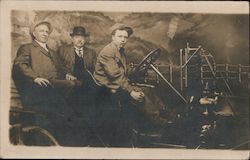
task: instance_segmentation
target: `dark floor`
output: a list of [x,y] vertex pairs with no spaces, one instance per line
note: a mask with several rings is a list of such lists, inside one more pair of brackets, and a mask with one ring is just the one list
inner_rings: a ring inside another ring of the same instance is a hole
[[[136,122],[132,131],[133,139],[132,143],[130,147],[151,148],[196,148],[219,149],[241,149],[245,150],[249,149],[249,144],[250,140],[249,135],[249,104],[248,99],[236,99],[238,98],[229,100],[231,105],[232,103],[234,107],[233,110],[238,111],[233,114],[227,114],[232,112],[232,108],[231,106],[222,107],[218,110],[216,110],[217,116],[213,113],[209,120],[205,122],[204,117],[201,113],[202,109],[198,109],[192,112],[188,112],[189,114],[187,115],[187,106],[175,106],[183,111],[175,111],[175,118],[168,120],[168,122],[163,125],[157,125],[142,118],[138,118],[133,122]],[[89,140],[91,140],[89,146],[96,147],[98,146],[103,147],[105,146],[99,136],[94,133],[90,126],[88,133],[90,133]],[[11,92],[12,96],[11,101],[11,108],[22,108],[20,98],[13,84],[12,85]],[[207,132],[205,136],[201,137],[201,127],[205,124],[212,124],[212,129]],[[15,136],[19,133],[16,129],[10,131],[11,137]],[[50,143],[44,144],[41,143],[41,145],[50,145]],[[33,138],[31,136],[27,138]],[[227,113],[225,115],[222,113]],[[216,121],[216,124],[213,122]]]

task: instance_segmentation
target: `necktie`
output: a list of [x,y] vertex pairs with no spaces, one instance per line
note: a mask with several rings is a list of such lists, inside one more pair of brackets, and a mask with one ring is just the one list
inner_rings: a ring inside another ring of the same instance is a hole
[[82,49],[75,48],[75,52],[76,52],[78,56],[83,58],[83,49],[81,48]]
[[119,47],[119,52],[122,53],[126,52],[125,51],[125,48],[121,47],[120,49]]

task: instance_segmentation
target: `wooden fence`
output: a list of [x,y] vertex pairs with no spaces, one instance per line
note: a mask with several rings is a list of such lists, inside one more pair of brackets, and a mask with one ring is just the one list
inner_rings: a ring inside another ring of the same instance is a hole
[[[211,79],[217,80],[224,79],[230,82],[231,80],[238,81],[238,83],[249,83],[250,75],[250,66],[243,65],[239,64],[238,65],[228,64],[215,64],[215,62],[212,66],[212,72],[208,64],[203,63],[200,67],[200,71],[201,82],[205,81],[206,80],[213,80]],[[171,64],[155,64],[155,66],[170,83],[174,84],[178,84],[179,87],[181,87],[180,90],[183,90],[184,88],[183,84],[187,85],[188,81],[190,78],[187,73],[188,69],[185,72],[185,68],[180,69],[180,66],[178,66]],[[155,71],[149,68],[145,73],[144,76],[139,77],[139,79],[145,83],[162,83],[163,81],[155,72]],[[133,67],[135,67],[139,64],[132,64]],[[181,70],[184,69],[184,71]],[[213,74],[214,72],[215,76]]]
[[243,80],[249,80],[250,76],[250,71],[249,73],[250,67],[250,66],[243,65],[239,64],[238,65],[226,64],[213,64],[213,71],[215,74],[215,78],[212,74],[212,72],[211,70],[207,64],[203,64],[201,67],[201,80],[217,79],[221,79],[225,78],[227,81],[234,80],[238,80],[240,84]]

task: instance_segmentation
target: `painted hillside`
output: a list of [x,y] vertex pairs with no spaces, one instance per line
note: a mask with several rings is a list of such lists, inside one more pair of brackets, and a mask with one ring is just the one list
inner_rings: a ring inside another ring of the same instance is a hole
[[249,50],[249,33],[248,28],[249,24],[248,15],[225,15],[203,14],[185,14],[163,13],[114,13],[66,11],[33,11],[29,12],[19,11],[12,11],[12,57],[14,58],[16,50],[20,45],[31,41],[29,33],[29,26],[37,20],[47,20],[51,22],[54,29],[48,42],[50,47],[56,50],[58,46],[71,43],[69,34],[74,26],[80,25],[85,27],[90,34],[89,42],[89,46],[98,52],[111,40],[110,31],[110,27],[117,22],[123,22],[134,28],[134,34],[127,45],[128,57],[129,61],[134,62],[139,62],[143,56],[147,54],[151,50],[157,48],[162,48],[162,53],[161,62],[166,63],[172,62],[179,65],[179,49],[184,48],[188,41],[193,48],[201,45],[214,54],[217,62],[226,63],[235,63],[248,64]]

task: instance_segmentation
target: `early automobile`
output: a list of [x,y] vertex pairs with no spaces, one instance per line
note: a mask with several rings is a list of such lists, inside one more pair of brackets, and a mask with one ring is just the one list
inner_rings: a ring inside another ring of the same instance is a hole
[[[158,63],[161,56],[161,49],[157,48],[148,53],[139,63],[130,65],[134,72],[130,75],[131,83],[142,88],[148,96],[149,100],[147,104],[139,104],[137,109],[139,114],[134,120],[134,127],[131,132],[133,133],[133,145],[130,147],[167,148],[215,148],[238,149],[247,149],[249,143],[248,136],[248,115],[245,114],[248,109],[248,88],[243,86],[248,82],[249,72],[243,72],[242,66],[236,66],[238,71],[234,76],[230,76],[231,71],[228,68],[228,64],[225,64],[225,70],[220,70],[221,64],[216,64],[212,55],[200,46],[196,48],[192,48],[187,44],[186,49],[180,51],[180,62],[178,65]],[[60,145],[53,135],[45,129],[38,126],[23,124],[20,120],[22,116],[42,116],[32,112],[14,108],[10,111],[11,115],[10,121],[12,126],[10,130],[10,139],[13,144],[22,144],[27,145],[26,140],[34,134],[39,134],[41,139],[45,141],[41,144],[52,145]],[[93,146],[105,147],[100,137],[96,134],[96,138],[99,143]],[[247,74],[247,80],[242,79]],[[34,146],[40,144],[30,144]],[[94,144],[89,144],[90,148]]]

